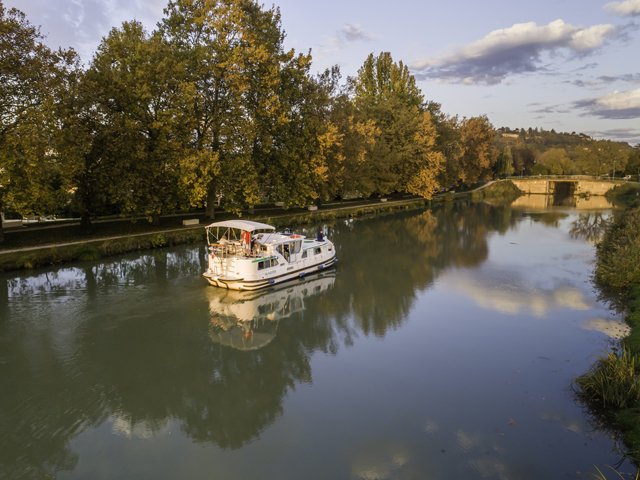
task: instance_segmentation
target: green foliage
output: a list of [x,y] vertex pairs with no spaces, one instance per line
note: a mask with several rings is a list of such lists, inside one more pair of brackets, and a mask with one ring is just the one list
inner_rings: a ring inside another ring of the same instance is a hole
[[[62,50],[53,53],[43,42],[45,38],[36,27],[29,23],[24,14],[16,9],[8,9],[0,2],[0,212],[7,203],[11,209],[23,215],[54,213],[66,199],[67,193],[63,172],[52,149],[51,137],[59,125],[54,114],[57,99],[65,88],[69,71],[78,67],[75,53]],[[4,240],[0,224],[0,242]]]
[[377,57],[370,53],[363,65],[358,71],[358,75],[354,81],[356,101],[359,105],[365,108],[382,104],[391,99],[395,99],[405,106],[419,108],[423,106],[424,100],[423,96],[408,68],[402,61],[395,63],[389,52],[383,52]]
[[84,244],[84,243],[76,246],[74,250],[74,257],[78,260],[83,261],[87,261],[98,260],[101,256],[99,249],[95,245],[91,244]]
[[531,175],[549,175],[549,171],[546,166],[541,163],[537,163],[531,170]]
[[506,146],[500,154],[497,161],[495,165],[495,173],[498,175],[510,175],[514,173],[515,169],[513,165],[513,158],[510,147]]
[[569,175],[575,172],[575,167],[567,155],[565,150],[562,148],[551,148],[544,153],[539,157],[538,162],[545,167],[549,174],[554,175]]
[[592,366],[589,371],[573,380],[573,388],[577,395],[589,402],[601,405],[605,407],[622,409],[635,405],[640,397],[640,381],[637,374],[638,365],[635,356],[629,352],[625,347],[616,352],[605,351],[605,356],[598,356],[598,360]]
[[618,185],[611,189],[606,192],[605,195],[608,198],[621,198],[636,199],[636,194],[640,194],[640,183],[626,183],[621,185]]
[[164,246],[166,243],[165,233],[160,233],[153,239],[151,243],[154,248],[158,248]]
[[614,288],[624,288],[631,283],[640,284],[640,205],[637,201],[633,206],[621,214],[605,234],[602,241],[598,244],[596,249],[597,263],[595,274],[597,280],[603,285]]

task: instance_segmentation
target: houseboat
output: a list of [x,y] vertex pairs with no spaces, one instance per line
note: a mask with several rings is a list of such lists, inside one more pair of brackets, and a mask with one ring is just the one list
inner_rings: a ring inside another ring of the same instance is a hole
[[211,285],[234,290],[255,290],[297,278],[331,267],[337,261],[335,245],[320,232],[314,240],[288,231],[276,232],[274,227],[266,224],[243,220],[231,220],[214,223],[206,227],[208,248],[208,269],[203,275]]

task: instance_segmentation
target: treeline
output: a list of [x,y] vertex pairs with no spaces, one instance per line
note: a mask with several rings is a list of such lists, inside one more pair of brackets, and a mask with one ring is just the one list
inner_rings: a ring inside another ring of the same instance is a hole
[[633,148],[628,143],[605,140],[594,140],[586,134],[562,133],[535,128],[512,130],[501,126],[497,131],[496,144],[501,154],[496,166],[496,172],[500,175],[506,174],[545,175],[562,175],[581,174],[598,176],[608,174],[617,176],[632,175],[637,176],[640,172],[640,144]]
[[106,35],[86,68],[72,49],[53,51],[43,44],[44,37],[18,9],[7,10],[0,2],[0,210],[21,215],[79,214],[83,231],[91,231],[91,219],[106,214],[141,216],[158,223],[160,214],[186,208],[206,206],[209,219],[220,200],[225,210],[238,211],[265,200],[284,202],[285,206],[308,204],[317,199],[408,192],[429,198],[436,187],[492,177],[498,153],[494,145],[495,130],[486,117],[461,118],[444,115],[437,103],[425,100],[408,68],[385,53],[368,57],[356,76],[343,83],[337,66],[318,75],[310,74],[312,56],[285,49],[279,9],[266,9],[252,0],[171,0],[155,30],[148,33],[138,21],[126,22]]

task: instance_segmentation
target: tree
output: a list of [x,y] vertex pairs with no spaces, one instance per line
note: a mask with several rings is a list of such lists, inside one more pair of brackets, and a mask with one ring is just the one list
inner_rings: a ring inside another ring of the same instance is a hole
[[576,168],[569,158],[563,148],[551,148],[539,156],[539,161],[547,170],[550,175],[568,175],[573,173]]
[[585,147],[577,147],[575,160],[578,166],[586,173],[599,176],[612,170],[615,161],[616,169],[624,171],[628,157],[626,153],[622,148],[621,144],[605,140],[594,140]]
[[179,204],[180,166],[179,160],[184,152],[184,138],[187,133],[188,122],[184,121],[184,98],[188,93],[183,90],[184,84],[179,80],[183,77],[182,66],[171,54],[170,48],[158,33],[149,35],[139,22],[125,22],[120,29],[113,29],[100,45],[86,77],[97,89],[97,105],[109,128],[109,136],[115,141],[110,147],[119,152],[119,161],[113,174],[122,172],[117,187],[113,192],[115,200],[119,201],[125,212],[148,215],[156,225],[162,211],[171,211]]
[[481,180],[489,179],[499,154],[494,145],[495,137],[495,130],[486,116],[468,118],[464,119],[460,122],[460,141],[463,151],[459,161],[459,166],[460,178],[465,184],[469,185]]
[[510,147],[506,146],[501,153],[495,165],[495,170],[497,175],[512,175],[515,171],[513,164],[513,159]]
[[395,98],[405,105],[411,107],[423,108],[424,98],[416,84],[415,79],[410,73],[408,67],[401,62],[395,63],[389,52],[382,52],[377,58],[371,53],[367,58],[363,66],[358,70],[358,74],[354,81],[355,99],[360,106],[368,107],[381,104],[390,99]]
[[437,110],[439,106],[424,103],[423,97],[415,83],[415,79],[401,62],[395,63],[388,52],[382,52],[378,58],[370,54],[353,81],[355,106],[362,111],[365,118],[374,122],[380,133],[372,150],[367,156],[363,179],[360,183],[360,192],[366,195],[372,193],[387,194],[392,192],[407,191],[430,198],[444,162],[444,156],[439,152],[436,144],[438,135],[434,117],[429,109]]
[[184,107],[188,114],[191,133],[189,143],[192,177],[201,181],[193,184],[192,204],[202,190],[206,196],[207,216],[213,218],[216,199],[222,197],[226,200],[226,208],[238,211],[238,205],[255,203],[263,192],[275,166],[270,163],[275,149],[273,134],[274,125],[286,123],[289,116],[277,92],[282,93],[284,77],[290,76],[291,69],[302,68],[305,73],[311,58],[295,56],[293,51],[285,52],[283,46],[284,36],[280,23],[280,15],[278,9],[264,10],[253,0],[178,0],[169,2],[160,30],[172,47],[175,56],[185,67],[183,81],[189,85],[190,98]]
[[634,148],[628,152],[627,161],[624,171],[626,175],[640,175],[640,149]]
[[[0,2],[0,212],[10,202],[13,209],[23,214],[50,213],[59,205],[59,196],[64,189],[61,183],[61,173],[50,145],[51,136],[57,125],[52,113],[56,93],[63,89],[68,71],[77,65],[77,57],[73,51],[63,51],[53,52],[42,43],[44,37],[37,28],[30,24],[23,13],[16,9],[7,10]],[[4,241],[4,235],[0,224],[0,242]]]

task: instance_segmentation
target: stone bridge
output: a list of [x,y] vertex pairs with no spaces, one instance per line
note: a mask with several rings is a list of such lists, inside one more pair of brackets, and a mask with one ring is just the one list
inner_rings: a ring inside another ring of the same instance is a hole
[[525,193],[532,194],[555,195],[553,194],[579,195],[582,193],[592,195],[603,195],[609,190],[616,186],[626,183],[625,181],[598,180],[594,179],[572,178],[539,178],[510,178],[511,181],[521,190]]

